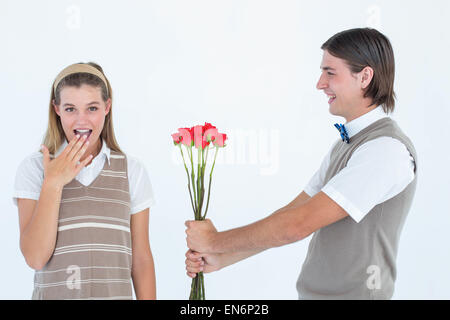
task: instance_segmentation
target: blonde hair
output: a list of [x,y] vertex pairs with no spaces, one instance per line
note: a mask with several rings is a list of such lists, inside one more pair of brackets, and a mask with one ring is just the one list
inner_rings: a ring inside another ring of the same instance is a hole
[[69,74],[60,81],[55,90],[52,84],[51,93],[49,107],[49,115],[48,126],[42,143],[47,147],[50,153],[54,155],[56,152],[65,141],[65,134],[59,117],[54,109],[53,102],[58,106],[60,103],[60,91],[66,86],[80,87],[83,83],[95,87],[99,87],[101,90],[102,98],[105,102],[109,99],[111,99],[111,107],[109,112],[106,116],[104,126],[100,136],[110,149],[119,152],[123,153],[119,146],[115,137],[112,116],[112,91],[109,80],[107,78],[104,74],[103,69],[97,64],[89,61],[87,64],[96,68],[105,76],[107,88],[105,82],[95,75],[88,73],[79,73]]

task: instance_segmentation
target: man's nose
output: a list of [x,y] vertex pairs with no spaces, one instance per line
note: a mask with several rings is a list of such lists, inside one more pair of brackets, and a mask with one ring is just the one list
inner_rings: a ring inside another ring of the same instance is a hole
[[322,74],[319,79],[317,83],[316,87],[318,90],[325,89],[328,85],[327,81],[326,80],[326,79],[323,74]]

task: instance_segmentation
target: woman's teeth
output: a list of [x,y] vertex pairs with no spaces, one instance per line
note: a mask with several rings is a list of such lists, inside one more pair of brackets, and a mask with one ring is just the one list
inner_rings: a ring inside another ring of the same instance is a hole
[[81,136],[86,135],[86,138],[88,138],[92,132],[92,130],[88,129],[83,130],[79,129],[81,130],[74,130],[75,135],[77,135],[77,134]]

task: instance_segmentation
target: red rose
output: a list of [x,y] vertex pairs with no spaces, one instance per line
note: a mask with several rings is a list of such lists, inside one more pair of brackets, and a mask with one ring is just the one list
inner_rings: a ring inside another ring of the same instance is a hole
[[178,132],[179,133],[175,133],[171,135],[173,139],[174,144],[177,145],[182,141],[182,135]]
[[175,146],[181,143],[187,147],[196,146],[194,147],[204,149],[212,143],[217,147],[224,147],[227,136],[226,134],[219,133],[217,128],[210,123],[205,122],[204,126],[200,125],[189,128],[179,128],[178,133],[172,134],[172,136]]
[[209,123],[206,123],[205,121],[205,125],[203,127],[203,132],[204,134],[207,130],[212,129],[216,129],[216,127]]
[[193,126],[194,138],[194,144],[196,148],[204,148],[203,143],[203,126],[199,125],[198,125],[194,127]]
[[184,145],[188,147],[192,146],[193,138],[193,133],[192,133],[190,128],[180,128],[178,129],[180,136],[181,134],[181,140],[180,140]]
[[227,138],[227,135],[223,133],[218,133],[218,135],[216,139],[214,141],[214,145],[217,147],[223,147],[225,146],[225,142]]
[[211,142],[215,140],[219,134],[218,130],[214,127],[210,127],[212,128],[208,128],[204,133],[204,140],[208,142]]

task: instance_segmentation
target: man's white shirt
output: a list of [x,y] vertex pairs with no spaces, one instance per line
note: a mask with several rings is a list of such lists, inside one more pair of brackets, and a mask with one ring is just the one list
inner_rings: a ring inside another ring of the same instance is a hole
[[[22,161],[18,168],[15,180],[13,198],[13,202],[17,207],[17,198],[24,198],[38,200],[39,198],[44,176],[43,159],[43,154],[39,152],[35,152]],[[127,166],[131,204],[130,214],[134,214],[154,205],[155,201],[152,185],[144,165],[136,158],[127,155]],[[86,186],[90,185],[100,173],[103,168],[106,161],[110,162],[110,149],[103,141],[101,151],[91,162],[89,166],[83,168],[75,178],[82,184]],[[56,158],[68,145],[66,140],[55,153]]]
[[[357,222],[361,221],[368,212],[375,206],[399,194],[414,178],[414,160],[404,144],[398,140],[390,137],[380,137],[367,142],[358,147],[353,153],[346,166],[326,184],[324,180],[330,161],[331,152],[337,143],[345,143],[340,138],[333,145],[323,160],[319,169],[310,180],[304,190],[311,198],[321,190],[347,212],[351,218]],[[349,138],[353,136],[371,124],[387,116],[379,105],[378,107],[360,117],[345,124]]]

